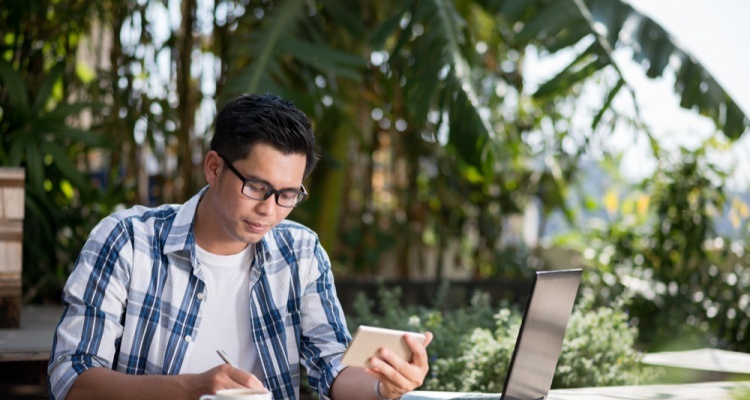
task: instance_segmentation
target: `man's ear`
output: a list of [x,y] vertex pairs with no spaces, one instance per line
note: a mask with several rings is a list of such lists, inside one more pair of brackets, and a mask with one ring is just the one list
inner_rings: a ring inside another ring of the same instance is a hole
[[204,172],[207,182],[210,186],[214,185],[218,180],[218,178],[222,170],[223,165],[223,161],[216,151],[210,150],[204,158]]

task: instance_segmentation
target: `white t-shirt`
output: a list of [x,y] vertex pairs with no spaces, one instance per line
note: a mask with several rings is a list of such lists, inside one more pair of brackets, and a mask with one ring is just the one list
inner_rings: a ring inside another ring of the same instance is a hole
[[249,244],[242,252],[227,256],[212,254],[196,245],[196,256],[204,277],[205,288],[203,304],[201,306],[201,319],[197,335],[193,339],[191,353],[181,371],[183,373],[201,373],[225,362],[216,354],[219,349],[224,350],[232,361],[241,369],[251,372],[263,383],[263,373],[252,336],[250,322],[250,290],[249,286],[250,270],[254,246]]

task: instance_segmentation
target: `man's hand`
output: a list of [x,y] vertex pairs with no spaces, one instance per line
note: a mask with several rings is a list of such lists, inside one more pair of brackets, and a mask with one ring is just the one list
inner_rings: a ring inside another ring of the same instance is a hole
[[130,375],[104,368],[98,367],[89,369],[83,372],[72,386],[67,398],[71,400],[88,399],[126,399],[159,398],[197,400],[202,394],[212,394],[221,389],[236,388],[263,388],[263,384],[251,373],[224,364],[213,368],[201,374],[165,375]]
[[264,389],[263,383],[258,380],[256,376],[250,373],[223,363],[203,373],[194,375],[185,375],[189,394],[199,394],[196,398],[201,394],[215,393],[219,389],[243,388]]
[[403,335],[413,354],[411,362],[407,362],[386,348],[379,349],[376,357],[371,357],[369,361],[371,367],[364,370],[380,379],[379,393],[383,398],[394,399],[421,386],[429,368],[426,348],[433,338],[432,332],[425,332],[426,338],[424,344],[407,334]]

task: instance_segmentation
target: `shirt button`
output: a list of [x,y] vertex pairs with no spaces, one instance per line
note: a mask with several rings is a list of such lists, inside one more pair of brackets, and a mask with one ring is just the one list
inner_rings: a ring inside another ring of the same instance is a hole
[[189,336],[185,336],[185,341],[189,343],[192,342],[192,337],[188,335]]
[[205,298],[205,294],[202,292],[201,292],[197,294],[197,297],[199,300],[203,300]]

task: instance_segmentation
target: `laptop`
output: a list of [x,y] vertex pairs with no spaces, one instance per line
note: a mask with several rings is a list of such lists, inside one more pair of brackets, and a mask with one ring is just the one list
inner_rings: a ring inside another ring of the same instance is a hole
[[405,394],[401,400],[430,400],[434,399],[447,400],[480,399],[491,400],[533,400],[546,399],[549,392],[560,353],[568,321],[574,305],[582,273],[581,269],[553,271],[538,271],[535,275],[506,377],[503,392],[498,394],[416,391]]

